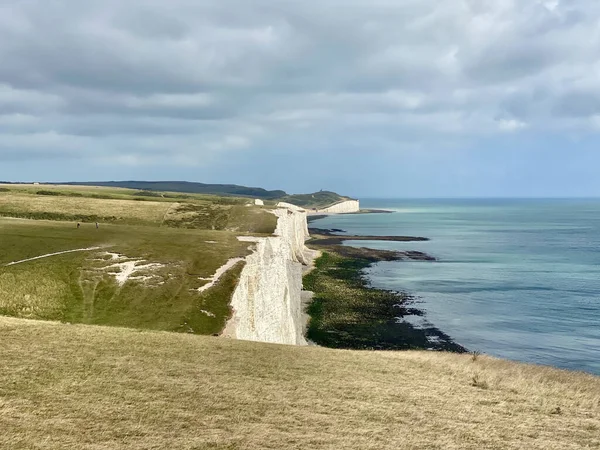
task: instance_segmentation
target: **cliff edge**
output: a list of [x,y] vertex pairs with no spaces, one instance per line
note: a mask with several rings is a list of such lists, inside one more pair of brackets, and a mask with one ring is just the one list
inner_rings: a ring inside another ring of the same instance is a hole
[[327,207],[321,208],[316,208],[314,212],[323,213],[339,214],[342,213],[355,213],[360,211],[360,205],[359,200],[344,200]]
[[255,247],[254,252],[246,258],[246,265],[242,271],[238,285],[233,294],[231,304],[233,315],[226,325],[223,335],[237,339],[255,341],[297,345],[308,345],[304,335],[306,316],[303,310],[302,297],[302,276],[303,266],[310,265],[318,253],[307,248],[304,244],[309,237],[306,211],[294,205],[280,205],[280,209],[273,211],[279,220],[273,237],[239,237],[243,241],[252,242]]

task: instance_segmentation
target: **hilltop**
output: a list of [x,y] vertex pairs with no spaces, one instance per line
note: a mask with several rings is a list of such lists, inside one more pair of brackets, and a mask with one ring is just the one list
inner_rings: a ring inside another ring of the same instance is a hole
[[[79,186],[117,188],[130,189],[149,192],[160,192],[181,193],[254,198],[276,202],[282,201],[306,208],[319,208],[326,207],[339,202],[351,199],[331,191],[322,191],[306,194],[289,194],[282,190],[268,190],[256,187],[249,187],[231,184],[207,184],[195,182],[175,181],[100,181],[98,182],[75,182],[53,183],[42,183],[38,185],[42,190],[44,186]],[[9,186],[19,186],[20,183],[11,184],[3,183]]]
[[75,182],[57,183],[59,184],[79,186],[94,186],[115,187],[154,191],[162,191],[203,194],[218,195],[225,195],[243,197],[250,197],[264,199],[275,199],[287,195],[285,191],[279,190],[267,190],[262,188],[241,186],[230,184],[207,184],[195,182],[175,181],[102,181],[98,182]]
[[350,351],[267,344],[181,334],[32,321],[0,317],[0,360],[3,368],[0,389],[0,448],[15,449],[175,449],[483,449],[555,449],[598,448],[600,444],[600,380],[593,376],[503,361],[483,356],[419,351],[399,352]]
[[331,191],[321,191],[309,194],[300,194],[286,195],[278,199],[278,200],[296,205],[305,208],[322,208],[327,207],[342,201],[351,200],[351,198],[343,196]]
[[[159,193],[118,188],[19,184],[0,186],[0,314],[28,318],[207,334],[220,333],[231,313],[229,302],[244,264],[241,260],[250,253],[248,243],[238,241],[237,235],[269,236],[275,229],[278,220],[268,209],[254,206],[249,199],[163,192]],[[203,288],[212,282],[218,269],[235,260],[239,260],[211,289]]]

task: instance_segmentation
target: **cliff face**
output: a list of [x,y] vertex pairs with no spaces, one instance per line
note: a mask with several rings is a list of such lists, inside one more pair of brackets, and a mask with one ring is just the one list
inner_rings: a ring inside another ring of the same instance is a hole
[[347,200],[349,201],[344,201],[333,205],[329,207],[317,210],[318,212],[327,213],[349,213],[358,212],[360,209],[360,204],[358,200]]
[[277,209],[274,213],[278,216],[278,225],[273,236],[264,238],[244,237],[239,239],[255,243],[255,252],[246,259],[246,265],[241,273],[240,280],[232,298],[233,317],[228,323],[223,334],[237,339],[297,345],[307,345],[304,335],[304,318],[302,303],[302,265],[310,263],[315,253],[305,247],[304,242],[309,237],[305,211],[298,207]]

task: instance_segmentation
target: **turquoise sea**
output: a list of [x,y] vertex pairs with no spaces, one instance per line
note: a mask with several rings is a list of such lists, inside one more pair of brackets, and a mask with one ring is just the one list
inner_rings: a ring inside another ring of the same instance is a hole
[[343,229],[352,234],[425,236],[432,240],[425,242],[359,242],[345,244],[395,250],[420,250],[436,257],[436,262],[386,262],[378,264],[367,272],[374,287],[405,291],[418,297],[418,306],[427,313],[424,319],[452,337],[455,341],[470,350],[510,359],[600,374],[600,199],[537,200],[411,200],[369,199],[361,201],[361,207],[393,210],[392,214],[335,215],[313,222],[315,227]]

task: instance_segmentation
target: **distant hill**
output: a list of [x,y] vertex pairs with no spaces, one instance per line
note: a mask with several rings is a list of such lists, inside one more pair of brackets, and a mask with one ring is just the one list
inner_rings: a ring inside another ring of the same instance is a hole
[[160,191],[234,196],[247,197],[288,202],[306,208],[322,208],[344,200],[350,199],[331,191],[323,191],[307,194],[288,194],[282,190],[268,190],[256,187],[251,187],[229,184],[210,184],[180,181],[105,181],[101,182],[78,182],[58,183],[64,185],[116,187],[150,191]]
[[326,207],[344,200],[349,200],[349,197],[344,197],[332,191],[321,191],[310,194],[302,194],[286,195],[278,199],[278,200],[286,202],[306,208],[321,208]]
[[178,192],[204,194],[225,195],[248,197],[264,199],[276,199],[287,195],[286,191],[278,190],[269,191],[262,188],[241,186],[229,184],[207,184],[194,182],[174,181],[108,181],[106,182],[77,182],[59,183],[67,185],[92,186],[118,187],[142,190],[159,191]]

